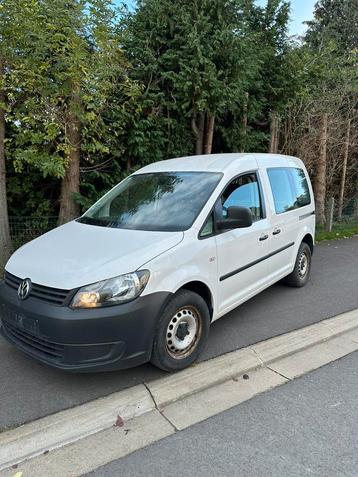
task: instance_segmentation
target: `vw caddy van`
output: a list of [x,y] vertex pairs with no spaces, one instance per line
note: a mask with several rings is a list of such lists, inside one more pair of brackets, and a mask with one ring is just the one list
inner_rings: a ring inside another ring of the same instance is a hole
[[110,191],[78,219],[55,229],[25,245],[15,252],[7,263],[4,278],[0,285],[0,312],[3,336],[18,348],[38,360],[64,370],[89,371],[122,369],[150,361],[161,369],[172,371],[184,368],[195,361],[206,343],[211,323],[281,279],[291,286],[303,287],[309,279],[314,242],[315,208],[311,184],[303,163],[298,158],[269,154],[221,154],[179,158],[158,162],[144,167],[128,177]]

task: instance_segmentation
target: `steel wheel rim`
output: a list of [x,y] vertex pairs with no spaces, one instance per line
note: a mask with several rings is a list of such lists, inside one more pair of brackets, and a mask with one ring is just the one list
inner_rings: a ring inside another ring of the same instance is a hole
[[304,252],[302,252],[299,258],[298,266],[298,270],[300,278],[304,278],[306,275],[309,267],[309,263],[307,254]]
[[169,323],[166,332],[166,346],[168,354],[175,359],[181,359],[185,358],[191,354],[197,346],[201,336],[202,329],[200,315],[197,309],[191,306],[186,306],[181,308],[174,314]]

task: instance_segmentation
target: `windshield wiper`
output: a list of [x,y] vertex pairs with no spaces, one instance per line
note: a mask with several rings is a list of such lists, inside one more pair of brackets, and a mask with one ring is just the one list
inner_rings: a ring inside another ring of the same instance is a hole
[[84,216],[77,219],[75,220],[78,222],[91,225],[94,225],[106,227],[113,227],[113,221],[110,221],[105,219],[93,218]]

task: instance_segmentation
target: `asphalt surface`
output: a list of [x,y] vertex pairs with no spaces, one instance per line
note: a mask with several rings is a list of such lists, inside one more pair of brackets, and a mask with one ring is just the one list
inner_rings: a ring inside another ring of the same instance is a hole
[[[277,284],[258,295],[212,325],[208,346],[200,359],[205,360],[277,335],[291,331],[335,315],[358,307],[358,237],[350,239],[327,243],[317,246],[314,253],[312,275],[308,285],[301,289],[293,289]],[[161,376],[166,374],[148,364],[134,369],[109,373],[93,374],[69,374],[41,364],[23,354],[0,338],[0,430],[18,425],[50,414]]]
[[173,475],[204,477],[210,476],[221,477],[228,476],[263,477],[358,477],[358,409],[357,405],[358,389],[358,352],[346,357],[287,384],[269,391],[216,416],[107,465],[88,475],[92,477],[133,476],[157,477]]

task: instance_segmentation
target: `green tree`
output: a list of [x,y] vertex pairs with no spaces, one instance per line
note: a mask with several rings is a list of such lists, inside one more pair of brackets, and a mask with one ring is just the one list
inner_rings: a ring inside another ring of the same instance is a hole
[[[299,156],[304,160],[312,175],[316,202],[318,223],[325,223],[325,201],[330,196],[339,197],[339,207],[342,212],[345,192],[346,188],[354,194],[353,185],[358,179],[353,157],[350,165],[351,142],[354,145],[354,120],[358,103],[358,89],[357,54],[354,48],[357,17],[357,9],[347,10],[348,6],[352,7],[357,2],[334,0],[322,0],[316,4],[313,21],[309,23],[309,27],[302,46],[295,51],[295,57],[300,67],[298,73],[300,88],[297,98],[293,98],[288,109],[288,116],[284,126],[285,145],[284,150]],[[351,169],[351,174],[347,176],[347,167]]]
[[44,177],[51,176],[61,179],[59,198],[59,223],[64,223],[80,214],[80,172],[81,162],[92,168],[96,158],[100,159],[109,152],[110,138],[111,133],[104,119],[108,105],[108,98],[112,93],[118,81],[123,81],[124,61],[114,20],[116,14],[112,7],[112,2],[105,0],[70,0],[65,3],[61,0],[36,1],[40,12],[39,20],[32,43],[33,53],[42,59],[39,69],[39,76],[32,95],[28,97],[22,108],[16,112],[14,137],[15,141],[14,151],[16,171],[20,173],[29,165],[41,171]]
[[183,134],[189,141],[188,149],[197,153],[210,153],[212,149],[215,123],[217,116],[232,109],[244,96],[250,62],[248,30],[243,10],[247,11],[247,1],[233,0],[197,1],[181,0],[175,3],[168,0],[147,0],[139,2],[137,11],[126,19],[125,49],[133,66],[132,76],[145,85],[144,102],[148,101],[162,116],[172,135],[183,139]]
[[8,214],[7,195],[6,172],[5,149],[5,130],[6,126],[5,117],[6,99],[4,81],[5,83],[5,54],[3,47],[0,53],[0,275],[5,264],[10,255],[12,247],[11,243]]
[[358,0],[320,0],[315,4],[314,19],[308,22],[308,30],[305,36],[306,43],[317,49],[321,48],[331,40],[336,44],[340,51],[349,52],[358,48]]
[[35,78],[38,72],[37,56],[31,54],[31,43],[37,12],[35,0],[24,0],[21,4],[15,0],[4,0],[0,5],[0,274],[12,250],[9,228],[7,194],[7,166],[10,160],[9,155],[9,144],[11,139],[8,135],[9,126],[15,110],[19,109],[32,90]]
[[295,43],[290,40],[287,31],[289,16],[289,2],[280,0],[269,0],[265,6],[247,3],[243,14],[246,24],[247,36],[250,41],[250,51],[245,53],[245,60],[247,64],[246,75],[240,78],[244,88],[245,94],[221,120],[219,127],[221,139],[220,150],[227,151],[238,150],[242,152],[247,151],[264,151],[268,149],[272,152],[278,152],[279,119],[283,116],[288,103],[296,93],[298,87],[297,70],[298,64],[294,60]]

